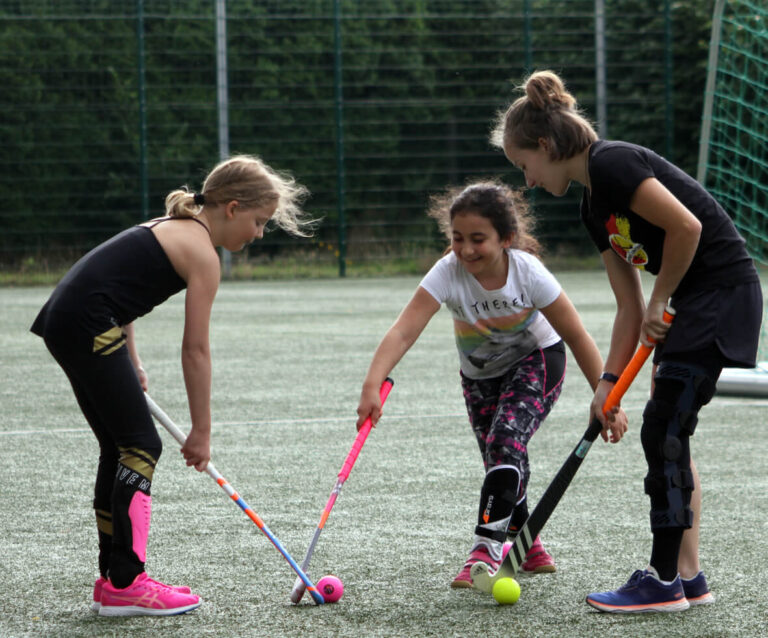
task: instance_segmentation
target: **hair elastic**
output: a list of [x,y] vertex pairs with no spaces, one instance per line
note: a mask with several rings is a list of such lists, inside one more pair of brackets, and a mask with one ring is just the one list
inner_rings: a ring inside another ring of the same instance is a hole
[[193,200],[195,205],[202,206],[205,204],[205,198],[203,194],[201,193],[194,193],[193,196]]

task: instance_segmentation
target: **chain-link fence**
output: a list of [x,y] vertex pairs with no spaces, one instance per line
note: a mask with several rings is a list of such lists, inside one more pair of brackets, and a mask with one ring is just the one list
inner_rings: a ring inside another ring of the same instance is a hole
[[[487,141],[492,120],[516,95],[514,88],[531,69],[552,68],[560,73],[604,135],[650,146],[692,171],[695,167],[711,2],[672,3],[666,0],[225,0],[0,0],[0,126],[3,142],[0,152],[0,260],[7,268],[28,260],[70,260],[121,228],[162,213],[164,194],[184,183],[197,188],[206,171],[225,153],[251,153],[292,174],[313,192],[306,208],[325,220],[313,240],[294,240],[274,231],[253,251],[264,257],[289,253],[338,261],[341,270],[365,260],[407,257],[441,249],[445,241],[423,213],[430,194],[477,177],[500,176],[518,186],[523,179]],[[589,251],[579,224],[574,195],[558,200],[536,192],[538,235],[550,251]]]

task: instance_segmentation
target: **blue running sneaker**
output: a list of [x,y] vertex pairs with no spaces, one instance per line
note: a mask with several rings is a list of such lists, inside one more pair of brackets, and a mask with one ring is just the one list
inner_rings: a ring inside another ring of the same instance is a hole
[[679,575],[670,583],[662,583],[653,567],[643,570],[636,570],[625,585],[614,591],[590,594],[586,598],[587,603],[602,612],[617,613],[663,612],[683,611],[689,608],[689,603],[683,590],[682,582]]
[[715,598],[710,591],[704,573],[700,570],[697,575],[691,579],[681,579],[683,588],[686,598],[691,606],[715,603]]

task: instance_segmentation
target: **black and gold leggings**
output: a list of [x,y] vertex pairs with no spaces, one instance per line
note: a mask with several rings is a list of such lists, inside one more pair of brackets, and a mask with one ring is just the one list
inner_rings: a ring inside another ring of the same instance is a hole
[[102,576],[109,576],[116,587],[126,587],[144,569],[146,541],[149,524],[150,492],[154,469],[162,450],[162,444],[148,409],[144,395],[121,335],[116,335],[115,347],[97,348],[95,339],[93,352],[84,352],[68,344],[46,338],[46,345],[69,379],[80,408],[98,440],[100,451],[93,502],[99,534],[99,569]]

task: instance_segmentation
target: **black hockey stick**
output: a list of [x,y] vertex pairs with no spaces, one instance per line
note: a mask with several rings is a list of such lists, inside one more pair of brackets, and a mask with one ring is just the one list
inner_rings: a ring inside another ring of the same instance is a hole
[[[496,581],[504,577],[513,577],[519,570],[536,537],[543,528],[569,486],[591,446],[602,429],[600,421],[594,418],[577,445],[563,464],[523,526],[519,530],[507,556],[495,573],[491,573],[489,565],[481,561],[474,564],[470,571],[474,588],[490,593]],[[652,351],[653,347],[641,344],[609,394],[603,406],[604,414],[618,404]],[[668,307],[663,317],[670,324],[675,312]]]

